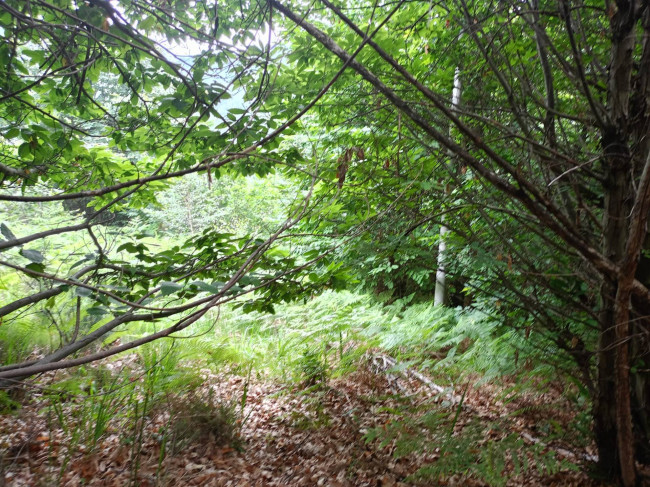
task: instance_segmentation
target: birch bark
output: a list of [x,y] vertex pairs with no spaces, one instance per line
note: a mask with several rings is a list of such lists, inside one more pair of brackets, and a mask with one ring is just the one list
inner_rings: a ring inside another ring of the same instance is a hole
[[[446,217],[442,216],[442,224],[440,228],[438,250],[436,278],[434,293],[434,306],[444,305],[446,301],[447,291],[445,261],[447,257],[446,234],[450,231],[444,222]],[[452,109],[458,107],[460,103],[461,93],[460,67],[456,67],[453,84],[452,97]]]

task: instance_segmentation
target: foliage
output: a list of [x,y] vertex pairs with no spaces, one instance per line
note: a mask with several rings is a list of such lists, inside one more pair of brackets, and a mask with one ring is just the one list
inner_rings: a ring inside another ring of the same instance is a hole
[[[243,294],[253,295],[244,306],[246,310],[271,310],[274,303],[305,295],[336,277],[327,267],[298,278],[308,261],[319,261],[319,254],[292,256],[277,240],[310,207],[304,190],[287,197],[288,178],[277,176],[278,189],[251,176],[265,176],[285,161],[277,137],[286,127],[271,135],[277,124],[262,104],[269,83],[273,46],[258,35],[268,28],[268,5],[239,16],[235,5],[219,10],[218,21],[205,5],[176,2],[163,16],[136,2],[117,8],[107,1],[78,6],[74,1],[43,2],[24,12],[22,2],[4,2],[0,9],[1,57],[9,67],[2,80],[0,180],[8,218],[2,222],[3,279],[21,283],[3,296],[2,314],[15,324],[18,312],[36,311],[56,327],[60,339],[35,363],[16,364],[0,373],[5,379],[24,378],[38,371],[56,369],[70,356],[129,323],[167,322],[167,329],[141,337],[139,341],[84,355],[87,362],[181,331],[212,308]],[[146,232],[147,228],[165,230],[170,238],[161,245]],[[293,279],[303,280],[302,292],[288,291]],[[184,206],[170,203],[178,194],[188,198]],[[36,205],[40,215],[22,219]],[[187,54],[178,53],[185,42],[193,46]],[[286,162],[291,163],[302,156],[293,152]],[[24,219],[30,226],[15,227]],[[71,214],[62,209],[83,209]],[[164,212],[153,207],[166,204]],[[114,225],[118,214],[122,225]]]
[[303,388],[308,388],[321,387],[327,383],[329,372],[329,367],[323,352],[312,350],[305,348],[298,362],[298,380]]
[[[443,308],[424,303],[403,307],[400,302],[386,307],[371,296],[357,293],[328,291],[303,303],[289,303],[278,306],[273,314],[252,313],[242,314],[235,308],[222,307],[218,312],[187,330],[188,339],[178,340],[174,348],[183,361],[198,363],[220,371],[225,369],[235,373],[265,375],[305,387],[321,384],[330,377],[345,374],[355,369],[366,354],[376,347],[397,359],[401,368],[411,367],[436,375],[457,377],[456,381],[479,372],[483,381],[499,380],[504,376],[516,377],[523,390],[539,389],[544,381],[559,380],[580,384],[574,380],[571,360],[542,337],[527,336],[503,326],[501,322],[478,311]],[[584,405],[588,399],[586,390],[578,389],[573,400]]]
[[121,441],[131,444],[142,440],[141,432],[153,409],[161,406],[171,394],[191,394],[200,384],[200,379],[194,371],[179,364],[179,355],[173,347],[149,346],[141,350],[142,369],[140,373],[133,363],[130,370],[125,368],[116,371],[114,367],[95,367],[78,369],[75,374],[57,382],[47,392],[47,413],[50,418],[51,428],[61,428],[70,438],[67,454],[70,458],[81,445],[90,452],[109,433],[120,432]]
[[[285,75],[291,84],[311,86],[316,77],[334,78],[339,65],[330,65],[322,58],[345,62],[364,82],[354,84],[348,77],[323,100],[313,132],[326,133],[320,146],[326,154],[325,174],[339,184],[319,187],[325,199],[337,201],[335,217],[324,218],[328,232],[343,235],[362,211],[371,216],[366,239],[354,261],[364,271],[375,265],[371,249],[377,240],[379,278],[369,284],[392,300],[430,291],[433,257],[421,259],[426,269],[418,273],[419,252],[434,247],[442,223],[451,230],[448,252],[438,256],[461,294],[458,304],[475,299],[477,307],[487,314],[503,316],[505,326],[527,336],[541,337],[540,348],[553,343],[563,360],[571,356],[575,373],[595,400],[595,421],[601,468],[614,477],[620,469],[626,485],[635,484],[634,447],[639,459],[648,457],[646,431],[637,415],[648,417],[648,377],[633,369],[647,349],[647,323],[630,325],[648,315],[647,273],[638,264],[646,234],[647,209],[650,201],[648,161],[648,145],[644,144],[650,115],[645,103],[647,70],[643,60],[649,45],[636,42],[647,34],[646,9],[635,3],[618,2],[610,11],[586,4],[573,8],[547,2],[492,4],[454,0],[433,5],[419,1],[376,8],[371,2],[340,6],[324,0],[325,9],[315,13],[300,5],[274,1],[273,6],[302,30],[293,38],[290,59],[296,68]],[[301,105],[314,97],[315,88],[293,97],[280,92],[278,103]],[[413,268],[399,251],[407,237],[418,243],[406,252],[415,258]],[[607,403],[613,396],[625,412],[625,426]],[[461,101],[450,102],[457,80],[462,87]],[[308,229],[323,229],[323,221],[308,220]],[[386,249],[383,242],[399,242]]]
[[225,174],[211,182],[196,175],[190,175],[175,183],[157,195],[157,206],[151,206],[143,209],[141,218],[137,218],[139,225],[167,236],[194,234],[209,228],[213,228],[220,232],[241,235],[263,235],[271,233],[282,221],[285,207],[292,202],[287,183],[283,184],[278,176],[273,181],[255,176],[233,178]]
[[[118,436],[121,447],[128,451],[128,465],[133,479],[138,478],[142,451],[156,444],[160,476],[165,476],[165,460],[202,441],[244,449],[246,439],[241,436],[248,383],[269,376],[287,383],[284,394],[295,392],[304,407],[281,412],[280,419],[295,429],[312,431],[334,427],[339,423],[323,404],[333,388],[323,382],[365,362],[365,355],[382,350],[398,358],[397,366],[387,372],[398,375],[409,367],[425,371],[439,383],[457,382],[456,373],[470,374],[488,370],[481,357],[511,353],[492,344],[496,336],[488,318],[477,313],[418,304],[405,308],[398,304],[386,307],[367,295],[329,291],[305,303],[280,304],[274,315],[257,313],[241,314],[237,308],[222,306],[218,315],[199,321],[183,332],[187,337],[143,346],[137,355],[118,356],[106,367],[81,367],[54,385],[47,397],[49,402],[45,409],[52,430],[63,430],[69,441],[57,464],[63,472],[83,452],[90,454],[110,436]],[[395,412],[396,420],[368,433],[368,442],[374,437],[380,443],[395,444],[397,455],[433,453],[429,450],[444,443],[447,453],[413,477],[424,483],[462,473],[498,486],[505,466],[498,459],[505,459],[509,469],[518,460],[521,475],[536,468],[550,473],[567,466],[539,448],[528,446],[504,432],[512,417],[491,423],[477,417],[447,438],[456,411],[428,402],[419,408],[407,406]],[[217,370],[221,381],[226,369],[246,380],[240,397],[220,398],[205,387],[204,371]],[[528,373],[537,380],[503,393],[511,401],[512,393],[538,391],[541,383],[555,372],[537,369]],[[496,361],[491,374],[512,373],[513,364]],[[455,334],[475,337],[468,346],[454,342],[448,346]],[[575,430],[589,437],[582,417]],[[583,408],[589,408],[584,395],[573,398]],[[559,434],[550,422],[547,438]],[[520,359],[523,363],[532,358],[522,349]],[[537,423],[539,433],[544,433],[546,423]],[[395,397],[401,403],[409,405],[411,399]],[[501,340],[500,347],[512,347],[508,341]],[[504,438],[493,436],[503,428]],[[130,327],[128,332],[147,333]],[[121,340],[133,338],[122,334]]]
[[0,358],[4,364],[16,363],[24,360],[41,347],[49,347],[52,338],[48,330],[43,330],[42,323],[33,317],[28,317],[15,321],[11,326],[0,328]]
[[398,458],[414,452],[435,455],[435,461],[421,468],[411,476],[411,480],[444,485],[451,476],[463,482],[470,478],[477,479],[491,486],[504,486],[513,478],[523,476],[536,469],[543,474],[552,474],[562,469],[576,470],[576,465],[556,457],[555,453],[538,444],[527,444],[517,434],[507,433],[504,427],[508,419],[487,422],[475,420],[458,422],[462,403],[455,409],[445,408],[435,404],[429,404],[403,412],[404,419],[396,420],[385,426],[369,430],[365,437],[367,442],[379,441],[381,447],[394,443],[394,455]]
[[[277,0],[249,4],[170,1],[164,7],[155,3],[57,0],[29,3],[11,0],[0,3],[0,59],[7,68],[0,80],[0,200],[11,202],[10,217],[0,225],[3,282],[21,283],[3,293],[2,316],[21,329],[24,311],[36,311],[57,329],[58,342],[34,363],[11,351],[16,363],[0,368],[2,382],[113,355],[163,337],[175,337],[231,300],[244,312],[272,313],[279,304],[311,297],[325,288],[340,289],[360,283],[390,305],[397,320],[404,306],[429,302],[436,272],[449,274],[451,303],[479,310],[485,331],[465,316],[430,331],[451,356],[474,340],[506,352],[494,369],[518,362],[518,352],[569,371],[591,396],[601,468],[627,485],[637,483],[635,461],[648,462],[650,376],[647,367],[650,262],[644,251],[650,195],[649,86],[648,6],[638,1],[574,5],[544,1],[488,3],[464,1],[335,4],[322,0],[322,8]],[[231,235],[204,205],[200,184],[220,186],[220,178],[274,174],[291,188],[273,194],[296,194],[279,217],[260,193],[248,192],[249,205],[230,205],[257,214],[239,223],[226,211],[227,227],[251,233]],[[27,206],[62,202],[85,211],[64,222],[25,231],[14,226]],[[98,351],[89,347],[110,334],[136,337],[132,328],[153,323],[156,330]],[[152,206],[166,204],[164,190],[188,200],[161,219]],[[145,222],[153,229],[175,232],[160,248],[142,228]],[[413,344],[407,332],[396,329],[394,344]],[[131,217],[131,228],[109,225]]]
[[196,324],[188,333],[198,337],[179,343],[179,348],[188,360],[198,360],[219,370],[227,367],[234,372],[246,372],[252,367],[256,373],[304,384],[325,378],[331,373],[341,373],[361,356],[369,345],[355,341],[361,329],[371,323],[385,319],[384,311],[368,297],[348,292],[338,293],[329,291],[305,302],[283,304],[278,306],[273,314],[254,313],[242,314],[238,310],[224,306],[210,318]]

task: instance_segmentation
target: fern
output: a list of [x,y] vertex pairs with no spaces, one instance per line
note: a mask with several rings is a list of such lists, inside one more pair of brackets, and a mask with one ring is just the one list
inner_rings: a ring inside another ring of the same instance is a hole
[[34,313],[7,320],[4,326],[0,326],[0,362],[5,365],[21,362],[37,349],[51,349],[58,345],[59,341],[56,332],[52,327],[48,327],[45,319],[37,313]]

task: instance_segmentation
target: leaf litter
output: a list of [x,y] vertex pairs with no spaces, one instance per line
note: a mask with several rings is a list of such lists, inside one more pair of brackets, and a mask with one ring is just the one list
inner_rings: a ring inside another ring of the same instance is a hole
[[[156,407],[134,427],[111,418],[104,433],[91,448],[79,438],[79,434],[54,423],[45,408],[46,398],[39,388],[33,388],[21,408],[0,416],[1,485],[8,486],[174,486],[327,486],[338,487],[357,486],[400,487],[410,485],[478,486],[495,484],[473,475],[470,469],[426,478],[415,475],[423,467],[433,465],[446,455],[440,436],[409,422],[409,416],[446,409],[454,419],[448,437],[458,437],[471,422],[486,425],[477,449],[508,434],[517,434],[525,445],[542,444],[545,451],[578,464],[579,468],[544,472],[533,469],[516,472],[509,454],[504,453],[503,486],[599,486],[585,474],[594,445],[576,445],[560,434],[546,435],[550,440],[538,439],[550,427],[566,433],[577,416],[559,390],[548,387],[542,394],[519,393],[511,397],[507,387],[490,384],[473,385],[472,379],[454,391],[431,387],[434,381],[411,374],[394,374],[366,360],[352,373],[305,390],[260,377],[255,378],[202,371],[201,397],[215,397],[223,404],[243,407],[235,421],[236,437],[226,442],[216,437],[203,422],[196,425],[197,431],[172,446],[169,431],[171,408]],[[398,424],[428,447],[400,453],[398,438],[385,438],[375,432],[389,431]],[[45,388],[55,380],[56,373],[40,377],[38,387]],[[505,418],[508,431],[491,429],[489,425]],[[64,405],[62,414],[73,414],[73,409]]]

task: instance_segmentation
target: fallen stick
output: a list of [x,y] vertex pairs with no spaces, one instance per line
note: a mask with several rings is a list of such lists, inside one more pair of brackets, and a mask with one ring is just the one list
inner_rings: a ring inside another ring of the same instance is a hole
[[[539,438],[533,436],[527,432],[524,431],[520,433],[521,437],[534,444],[539,444],[556,452],[560,456],[574,460],[581,459],[593,462],[597,462],[598,456],[585,453],[579,455],[563,448],[552,447]],[[405,375],[412,377],[416,379],[440,394],[444,393],[446,398],[453,404],[459,404],[461,400],[460,397],[454,394],[452,390],[446,389],[436,384],[425,375],[408,367],[404,369]],[[375,354],[372,358],[375,365],[382,370],[386,371],[390,368],[396,367],[398,363],[396,359],[385,354]],[[463,407],[471,411],[476,410],[471,405],[464,402]],[[383,361],[382,367],[377,363],[377,358]]]
[[[461,398],[453,393],[453,388],[451,391],[440,386],[427,377],[423,374],[407,366],[402,373],[408,376],[416,379],[434,391],[440,394],[445,394],[445,397],[453,403],[451,404],[458,404]],[[374,354],[372,358],[374,365],[385,371],[396,366],[397,364],[397,360],[383,353],[381,354]],[[384,363],[381,365],[377,364],[377,359],[381,359]]]

